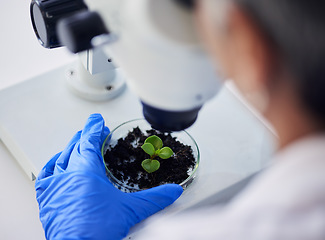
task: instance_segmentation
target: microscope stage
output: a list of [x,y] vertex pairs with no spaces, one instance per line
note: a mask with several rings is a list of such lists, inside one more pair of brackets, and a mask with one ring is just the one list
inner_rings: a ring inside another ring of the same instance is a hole
[[[107,102],[91,102],[80,98],[71,93],[66,86],[66,75],[73,65],[67,65],[4,90],[0,91],[0,135],[1,139],[32,181],[47,161],[55,154],[63,149],[75,133],[82,128],[89,115],[96,112],[101,113],[105,119],[107,126],[111,129],[126,121],[137,118],[142,118],[142,107],[137,97],[127,88],[121,95]],[[216,97],[206,104],[199,114],[198,120],[188,131],[198,143],[201,155],[201,162],[197,176],[194,182],[175,203],[160,214],[168,213],[175,213],[196,205],[209,197],[257,172],[266,166],[274,149],[274,136],[268,129],[233,93],[226,85]]]

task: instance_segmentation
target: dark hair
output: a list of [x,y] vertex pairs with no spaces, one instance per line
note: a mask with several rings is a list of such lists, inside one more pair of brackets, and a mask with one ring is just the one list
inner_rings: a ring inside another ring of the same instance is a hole
[[295,84],[301,99],[306,108],[319,120],[324,124],[325,122],[325,0],[320,0],[234,0],[237,4],[254,19],[277,49],[281,54],[286,65],[294,76]]

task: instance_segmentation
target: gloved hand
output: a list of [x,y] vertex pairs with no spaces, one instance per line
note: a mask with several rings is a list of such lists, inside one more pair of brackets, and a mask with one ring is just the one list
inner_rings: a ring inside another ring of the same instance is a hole
[[39,205],[40,217],[45,233],[47,239],[111,239],[109,240],[121,239],[126,236],[130,228],[137,223],[174,202],[182,194],[182,187],[175,184],[170,184],[135,193],[124,193],[114,187],[108,179],[105,173],[105,168],[101,154],[101,147],[105,137],[109,134],[109,129],[104,126],[104,121],[100,114],[93,114],[89,118],[83,130],[75,135],[63,152],[57,154],[47,163],[38,176],[35,184],[37,201]]

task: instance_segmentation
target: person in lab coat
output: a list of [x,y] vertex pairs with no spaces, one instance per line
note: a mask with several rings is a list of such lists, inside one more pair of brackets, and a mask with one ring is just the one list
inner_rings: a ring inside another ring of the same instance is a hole
[[[150,225],[138,239],[226,239],[301,240],[325,240],[325,44],[325,2],[318,0],[313,1],[295,0],[197,0],[195,8],[199,29],[208,51],[223,74],[233,80],[246,98],[275,128],[279,137],[278,150],[273,159],[273,165],[258,176],[238,195],[228,204],[221,208],[210,208],[159,221]],[[76,134],[65,150],[52,158],[39,175],[35,184],[40,211],[40,216],[47,239],[122,239],[133,225],[170,204],[180,196],[182,189],[177,185],[171,184],[136,193],[122,193],[111,185],[105,176],[105,171],[100,154],[100,147],[109,130],[105,126],[101,115],[95,114],[90,117],[83,131]]]

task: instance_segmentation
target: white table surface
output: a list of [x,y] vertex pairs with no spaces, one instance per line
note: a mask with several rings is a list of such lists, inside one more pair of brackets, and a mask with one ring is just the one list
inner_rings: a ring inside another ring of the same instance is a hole
[[[0,90],[26,80],[30,78],[71,62],[76,57],[69,53],[64,48],[52,50],[48,50],[41,47],[35,37],[30,20],[29,11],[30,0],[11,0],[9,1],[0,1],[0,27],[1,31],[0,36]],[[0,140],[0,239],[6,240],[27,239],[39,240],[45,239],[42,227],[38,217],[38,207],[35,198],[34,184],[31,182]]]
[[[35,37],[30,20],[29,11],[29,7],[30,1],[25,0],[0,1],[0,21],[1,27],[0,50],[1,55],[0,60],[0,90],[31,78],[71,62],[76,58],[68,52],[63,48],[52,50],[48,50],[41,47]],[[0,235],[0,239],[45,239],[41,224],[38,218],[38,207],[35,198],[34,184],[28,178],[21,168],[0,140]]]

